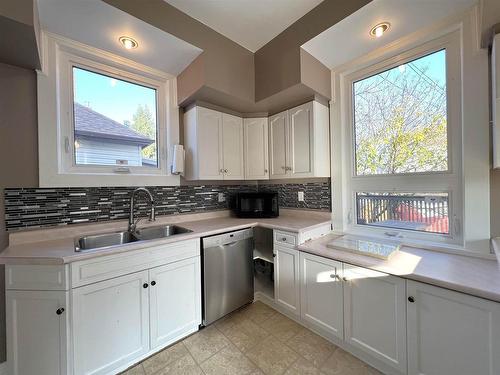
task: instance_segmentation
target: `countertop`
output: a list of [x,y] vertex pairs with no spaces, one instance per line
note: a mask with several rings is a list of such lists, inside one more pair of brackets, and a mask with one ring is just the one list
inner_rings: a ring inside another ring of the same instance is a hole
[[281,209],[279,218],[261,219],[242,219],[230,216],[229,210],[195,214],[164,216],[158,218],[155,222],[145,226],[176,224],[193,231],[192,232],[156,240],[130,243],[124,245],[85,252],[74,252],[74,239],[84,235],[126,230],[127,222],[121,221],[69,226],[61,228],[33,230],[13,233],[9,236],[9,246],[0,255],[0,264],[24,264],[47,265],[62,264],[119,253],[195,238],[203,237],[240,229],[258,226],[273,229],[278,229],[290,232],[299,233],[307,231],[323,225],[331,224],[331,217],[329,212],[303,210]]
[[428,250],[412,247],[404,246],[387,260],[383,260],[342,250],[337,250],[326,246],[339,235],[329,234],[318,239],[310,241],[298,246],[298,250],[323,257],[385,273],[449,289],[498,302],[500,302],[500,265],[495,259],[484,259],[467,256]]

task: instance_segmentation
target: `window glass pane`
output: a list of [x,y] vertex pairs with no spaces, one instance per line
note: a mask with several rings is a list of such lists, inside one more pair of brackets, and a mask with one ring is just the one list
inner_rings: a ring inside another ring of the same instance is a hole
[[356,193],[357,219],[357,224],[381,227],[447,234],[449,233],[448,205],[448,193]]
[[444,171],[448,170],[447,115],[446,76],[446,50],[442,50],[353,83],[354,128],[355,138],[355,163],[356,175],[396,174]]
[[85,70],[73,66],[74,113],[75,162],[79,165],[109,165],[158,167],[157,145],[156,90],[151,88]]

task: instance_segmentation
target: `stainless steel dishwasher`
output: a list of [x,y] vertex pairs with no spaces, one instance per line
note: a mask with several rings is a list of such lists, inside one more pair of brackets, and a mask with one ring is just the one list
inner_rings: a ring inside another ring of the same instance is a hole
[[253,228],[202,238],[202,253],[204,289],[203,302],[203,325],[208,325],[229,313],[244,305],[253,301],[254,295],[253,254],[254,245]]

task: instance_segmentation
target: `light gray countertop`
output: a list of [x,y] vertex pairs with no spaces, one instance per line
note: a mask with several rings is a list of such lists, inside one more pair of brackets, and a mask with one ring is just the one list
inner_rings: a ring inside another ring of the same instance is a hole
[[140,242],[135,242],[119,246],[84,252],[75,252],[74,245],[75,238],[88,234],[93,234],[124,230],[128,224],[124,221],[108,222],[86,225],[77,225],[60,228],[18,232],[11,234],[9,238],[10,245],[0,255],[0,264],[61,264],[140,249],[184,240],[203,237],[230,231],[257,226],[297,233],[304,232],[323,225],[328,225],[331,221],[329,212],[281,209],[279,218],[261,219],[243,219],[231,217],[228,211],[219,211],[207,213],[184,215],[162,216],[155,222],[148,225],[157,225],[176,224],[193,231],[189,233],[180,234],[162,239]]
[[407,246],[403,246],[387,260],[380,259],[343,250],[330,248],[326,245],[339,235],[329,234],[318,239],[310,241],[298,246],[299,250],[308,253],[381,272],[441,287],[500,302],[500,265],[495,259],[484,259],[461,255],[428,250]]

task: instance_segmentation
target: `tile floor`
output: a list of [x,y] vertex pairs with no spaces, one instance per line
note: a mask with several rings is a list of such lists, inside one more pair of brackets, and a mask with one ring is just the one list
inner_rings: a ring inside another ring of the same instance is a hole
[[365,364],[348,353],[269,307],[261,302],[256,302],[206,328],[163,350],[123,373],[123,375],[170,375],[175,374],[190,375],[202,374],[211,375],[256,374],[317,375],[382,375],[378,371]]

